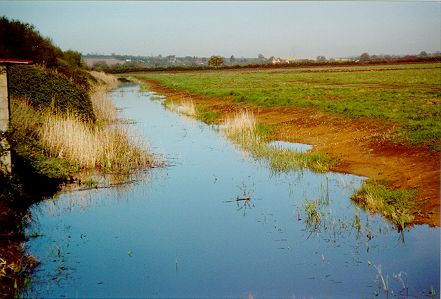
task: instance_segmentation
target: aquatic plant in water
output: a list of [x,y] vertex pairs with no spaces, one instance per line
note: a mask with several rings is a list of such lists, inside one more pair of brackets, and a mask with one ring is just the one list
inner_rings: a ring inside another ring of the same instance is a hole
[[381,183],[373,181],[368,181],[363,183],[362,187],[352,195],[352,200],[369,212],[381,214],[397,226],[398,230],[402,230],[414,220],[414,213],[418,212],[419,204],[415,199],[416,191],[407,189],[392,189]]

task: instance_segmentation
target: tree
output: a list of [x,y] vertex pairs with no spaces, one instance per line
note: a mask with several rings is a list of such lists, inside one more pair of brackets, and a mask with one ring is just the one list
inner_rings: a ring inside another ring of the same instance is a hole
[[235,59],[234,55],[231,55],[230,59],[230,63],[234,64],[233,63],[235,62]]
[[323,62],[326,61],[326,57],[324,56],[317,56],[316,60],[319,62]]
[[428,55],[426,51],[422,51],[419,53],[419,57],[426,58],[424,57],[428,57]]
[[22,23],[19,21],[11,20],[11,21],[4,17],[0,17],[0,57],[5,58],[27,59],[32,61],[37,64],[42,64],[48,67],[53,67],[57,66],[57,58],[62,57],[62,51],[57,47],[55,47],[50,39],[42,37],[32,24]]
[[215,55],[214,55],[210,57],[208,61],[208,65],[211,66],[218,67],[224,64],[224,60],[221,56]]
[[82,62],[81,53],[72,50],[68,50],[63,53],[63,57],[64,59],[70,66],[75,67],[82,67]]
[[365,62],[370,61],[370,56],[369,54],[365,52],[366,53],[361,54],[361,55],[359,59],[361,62]]

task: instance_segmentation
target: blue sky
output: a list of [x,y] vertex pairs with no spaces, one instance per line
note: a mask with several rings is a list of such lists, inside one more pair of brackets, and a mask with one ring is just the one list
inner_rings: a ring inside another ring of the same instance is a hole
[[441,50],[441,2],[335,2],[264,1],[256,2],[246,1],[242,2],[228,1],[222,2],[202,1],[190,2],[136,1],[132,2],[106,1],[91,2],[85,1],[70,2],[62,1],[28,1],[22,2],[0,1],[0,15],[34,24],[41,34],[51,38],[62,50],[72,49],[85,53],[148,55],[208,56],[212,55],[256,57],[260,53],[266,56],[314,57],[321,55],[328,57],[340,57],[360,54],[366,52],[373,54],[408,54],[423,51],[432,52]]

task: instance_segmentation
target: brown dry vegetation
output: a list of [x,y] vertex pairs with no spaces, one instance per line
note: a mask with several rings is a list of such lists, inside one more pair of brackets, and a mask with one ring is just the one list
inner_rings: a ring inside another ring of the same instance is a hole
[[275,129],[270,136],[271,139],[310,144],[314,145],[313,152],[327,153],[339,163],[331,169],[337,172],[354,174],[367,177],[374,180],[387,181],[392,187],[416,189],[421,206],[421,213],[415,216],[414,223],[424,223],[434,226],[440,226],[440,156],[439,152],[431,150],[426,147],[414,147],[391,143],[387,137],[394,127],[369,118],[349,119],[339,115],[324,113],[312,108],[282,107],[257,107],[250,104],[240,103],[233,103],[229,98],[211,98],[172,89],[163,86],[156,81],[143,79],[155,91],[162,94],[175,101],[190,100],[196,105],[204,106],[207,110],[219,112],[221,121],[233,113],[246,109],[254,113],[260,123],[274,125]]

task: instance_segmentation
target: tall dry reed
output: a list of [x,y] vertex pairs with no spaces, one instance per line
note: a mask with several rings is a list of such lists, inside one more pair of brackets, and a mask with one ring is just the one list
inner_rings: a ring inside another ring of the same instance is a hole
[[115,108],[113,104],[108,95],[108,92],[114,89],[118,86],[118,81],[115,76],[103,73],[104,72],[90,71],[91,75],[96,79],[98,83],[93,86],[93,90],[91,94],[91,100],[95,116],[100,122],[104,122],[111,123],[116,121],[117,117],[117,113]]
[[44,123],[40,130],[41,141],[50,154],[57,157],[64,158],[79,165],[82,169],[100,168],[115,171],[125,171],[152,166],[153,160],[152,155],[147,152],[142,144],[131,139],[126,128],[119,126],[97,126],[93,124],[82,122],[80,118],[73,114],[56,115],[52,114],[47,114]]
[[257,132],[257,122],[255,117],[253,113],[249,111],[241,111],[236,113],[232,116],[225,119],[223,123],[222,129],[225,134],[236,142],[243,146],[247,147],[262,143],[261,139]]
[[184,115],[192,117],[196,117],[197,113],[196,108],[192,100],[184,100],[177,104],[175,102],[171,101],[166,102],[166,108],[167,108],[171,111],[177,112]]
[[115,76],[101,72],[95,71],[91,71],[90,73],[97,81],[99,86],[105,86],[108,92],[109,91],[115,89],[118,85],[118,80]]
[[91,95],[91,100],[94,113],[96,117],[99,122],[110,123],[114,123],[117,119],[117,112],[114,106],[107,93],[106,88],[101,87],[97,87]]

